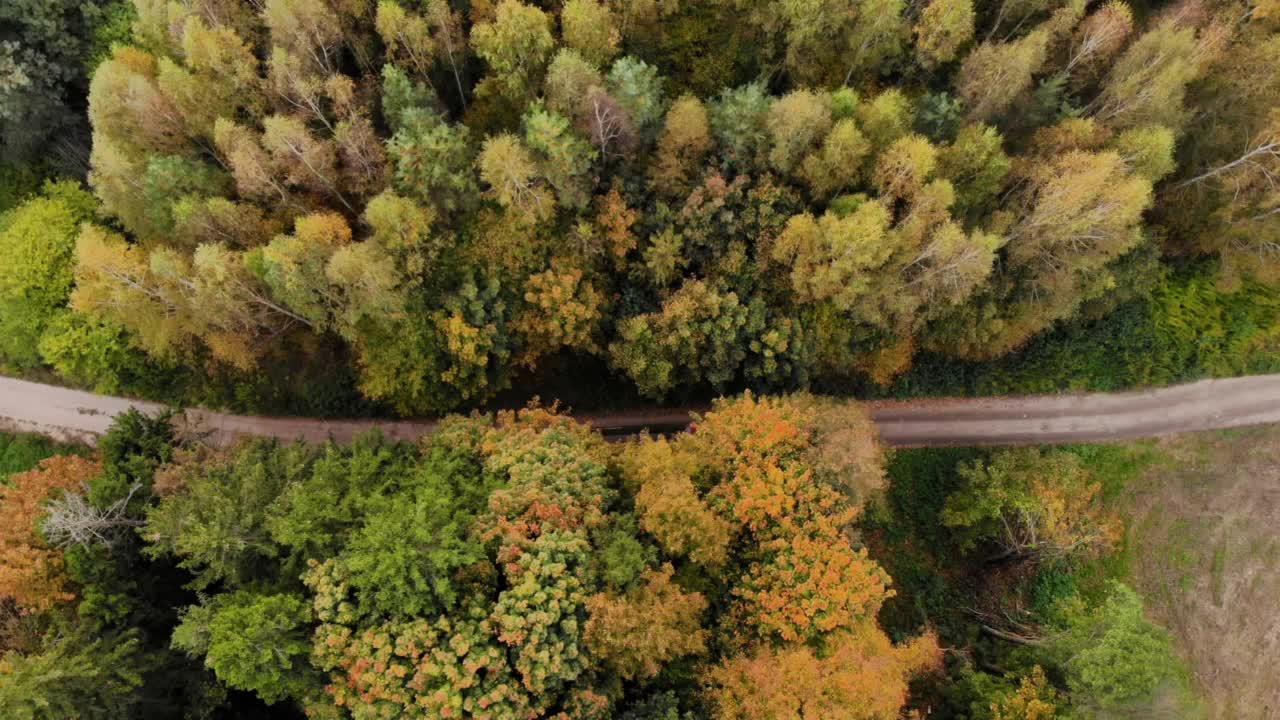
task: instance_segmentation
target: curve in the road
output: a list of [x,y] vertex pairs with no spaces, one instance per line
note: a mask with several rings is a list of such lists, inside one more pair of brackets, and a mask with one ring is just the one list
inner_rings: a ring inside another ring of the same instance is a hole
[[[1139,392],[1074,394],[989,398],[948,398],[874,402],[869,405],[886,444],[898,447],[1031,444],[1121,440],[1183,432],[1280,422],[1280,375],[1263,375],[1200,382]],[[113,417],[133,407],[152,414],[163,409],[162,405],[0,377],[0,428],[90,443],[107,429]],[[282,417],[239,416],[202,410],[187,410],[187,423],[207,433],[210,443],[226,444],[241,436],[267,436],[287,440],[302,439],[317,442],[332,438],[341,442],[376,426],[397,439],[413,440],[434,428],[433,421],[340,420]],[[578,416],[610,436],[633,434],[642,430],[665,431],[681,428],[689,422],[689,410],[679,410]]]

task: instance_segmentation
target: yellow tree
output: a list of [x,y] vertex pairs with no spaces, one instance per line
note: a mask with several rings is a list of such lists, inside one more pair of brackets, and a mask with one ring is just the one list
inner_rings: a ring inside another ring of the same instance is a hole
[[663,549],[672,556],[686,556],[694,562],[711,567],[719,566],[726,561],[733,534],[732,524],[713,510],[699,493],[691,478],[698,465],[695,455],[682,448],[675,448],[664,438],[645,438],[634,445],[628,446],[620,458],[624,479],[634,488],[637,511],[641,528],[655,537]]
[[1093,12],[1080,23],[1071,41],[1068,60],[1064,70],[1068,73],[1079,72],[1088,79],[1099,74],[1100,66],[1121,50],[1133,29],[1133,17],[1128,5],[1120,0],[1112,0]]
[[503,206],[511,211],[511,216],[529,224],[536,223],[548,218],[554,209],[554,201],[544,179],[539,175],[533,157],[516,136],[504,133],[486,140],[477,161],[481,179],[490,186],[490,196]]
[[674,569],[668,564],[657,570],[645,570],[635,587],[624,594],[597,593],[586,600],[588,618],[584,630],[587,648],[626,680],[643,680],[657,675],[664,665],[677,658],[702,653],[706,647],[707,633],[701,624],[701,616],[708,604],[702,593],[686,593],[672,581]]
[[972,0],[931,0],[921,12],[914,30],[916,37],[916,55],[923,66],[932,68],[949,62],[958,57],[959,50],[973,38],[975,15]]
[[1058,693],[1048,681],[1043,669],[1037,664],[1030,674],[1021,679],[1016,689],[1001,696],[990,704],[992,720],[1054,720],[1057,716]]
[[621,38],[613,12],[607,3],[597,0],[568,0],[560,12],[560,20],[564,42],[568,47],[578,51],[588,61],[598,66],[606,66],[616,55]]
[[882,196],[891,200],[910,200],[924,185],[934,171],[937,161],[937,150],[924,136],[913,134],[896,140],[879,154],[876,160],[873,182]]
[[650,183],[658,191],[673,195],[686,190],[690,182],[698,179],[696,174],[703,166],[703,158],[711,147],[711,140],[706,109],[700,100],[691,96],[683,96],[676,101],[668,112],[658,142],[656,156],[650,166]]
[[1187,112],[1184,101],[1188,85],[1200,76],[1207,63],[1220,52],[1222,43],[1221,30],[1213,25],[1199,32],[1172,19],[1166,19],[1136,39],[1114,63],[1104,79],[1102,91],[1089,108],[1093,116],[1110,126],[1121,129],[1142,125],[1157,124],[1180,130],[1186,120]]
[[965,105],[967,118],[971,121],[988,121],[1000,115],[1009,108],[1018,97],[1032,86],[1034,74],[1038,72],[1045,62],[1051,36],[1047,29],[1037,28],[1024,37],[1009,42],[991,41],[983,42],[966,56],[956,76],[955,82],[956,92]]
[[791,173],[811,151],[818,147],[832,126],[830,100],[828,95],[807,90],[794,90],[770,105],[766,119],[766,128],[771,138],[770,163],[778,172]]
[[604,315],[605,298],[585,276],[581,269],[563,262],[553,262],[549,268],[528,278],[524,298],[526,304],[513,321],[513,326],[525,339],[525,347],[517,362],[532,367],[540,357],[567,348],[583,351],[597,350],[596,339],[599,325]]
[[257,113],[264,101],[258,63],[250,47],[230,28],[223,26],[210,27],[197,14],[186,17],[181,36],[184,63],[180,65],[167,58],[159,59],[157,80],[159,89],[173,102],[192,136],[211,137],[215,121],[220,117],[233,117],[242,112]]
[[1134,247],[1141,239],[1141,220],[1152,199],[1151,181],[1130,173],[1128,164],[1114,150],[1093,153],[1072,150],[1027,170],[1029,183],[1023,212],[1008,231],[1008,255],[1012,262],[1036,272],[1035,286],[1068,299],[1076,274],[1097,269]]
[[854,186],[862,175],[861,169],[872,150],[870,142],[852,119],[846,118],[836,122],[823,141],[819,149],[805,157],[800,168],[800,173],[816,197],[828,198]]
[[1157,202],[1160,222],[1168,228],[1167,241],[1175,251],[1219,254],[1223,260],[1223,279],[1230,284],[1247,275],[1272,284],[1277,278],[1276,250],[1280,247],[1280,196],[1272,180],[1279,167],[1280,133],[1280,77],[1268,70],[1280,61],[1280,34],[1274,32],[1276,13],[1266,14],[1266,4],[1256,4],[1252,19],[1239,27],[1232,43],[1206,68],[1204,78],[1190,87],[1190,100],[1195,107],[1212,107],[1214,111],[1192,114],[1192,123],[1178,140],[1180,155],[1190,159],[1181,170],[1179,180],[1169,185]]
[[791,287],[798,297],[807,301],[830,301],[837,310],[874,325],[888,323],[880,309],[897,291],[898,272],[893,261],[898,252],[901,236],[890,231],[891,213],[883,203],[865,200],[854,212],[841,216],[828,211],[820,219],[806,213],[791,218],[770,249],[771,258],[788,269]]
[[[1059,320],[1072,316],[1083,303],[1114,286],[1112,263],[1142,243],[1142,215],[1152,202],[1151,180],[1137,173],[1138,167],[1112,149],[1084,150],[1078,146],[1096,146],[1093,120],[1062,122],[1061,133],[1038,133],[1036,139],[1063,146],[1026,159],[1017,173],[1022,187],[1014,206],[1016,215],[1006,217],[1004,262],[987,292],[977,295],[974,303],[961,307],[943,323],[930,328],[929,346],[958,357],[991,358],[1008,352]],[[1146,163],[1169,163],[1148,157]]]
[[277,236],[267,245],[252,252],[249,263],[255,273],[271,290],[274,297],[317,327],[329,327],[331,314],[336,308],[338,301],[326,274],[326,268],[335,252],[352,241],[352,232],[345,219],[336,213],[317,213],[297,218],[293,234]]
[[[862,550],[854,550],[839,526],[851,521],[852,511],[844,515],[814,518],[803,523],[781,521],[774,537],[759,546],[765,557],[752,564],[734,592],[738,601],[727,622],[737,638],[763,637],[802,643],[863,621],[872,621],[885,600],[893,596],[887,573]],[[782,496],[752,498],[758,502],[777,502]],[[803,514],[808,509],[802,506],[794,511]],[[813,482],[806,473],[799,479]],[[815,498],[804,502],[824,502]]]
[[377,5],[375,23],[376,30],[388,49],[388,59],[413,70],[418,77],[426,79],[434,63],[435,44],[431,34],[431,28],[426,18],[405,8],[393,0],[380,0]]

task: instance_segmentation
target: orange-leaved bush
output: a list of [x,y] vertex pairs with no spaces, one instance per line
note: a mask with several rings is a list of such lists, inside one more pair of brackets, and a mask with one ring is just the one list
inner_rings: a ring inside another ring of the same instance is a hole
[[79,456],[67,455],[48,458],[30,471],[13,475],[6,486],[0,486],[0,598],[10,598],[20,607],[33,611],[41,611],[74,598],[64,574],[62,552],[45,543],[37,526],[45,512],[45,504],[62,492],[81,488],[83,484],[101,472],[100,463]]
[[934,636],[928,633],[904,645],[894,646],[888,637],[870,620],[828,638],[828,654],[820,654],[807,645],[790,645],[777,648],[765,646],[751,654],[731,658],[709,670],[704,679],[716,720],[825,720],[836,717],[845,720],[896,720],[908,698],[908,683],[913,675],[940,666],[941,651]]

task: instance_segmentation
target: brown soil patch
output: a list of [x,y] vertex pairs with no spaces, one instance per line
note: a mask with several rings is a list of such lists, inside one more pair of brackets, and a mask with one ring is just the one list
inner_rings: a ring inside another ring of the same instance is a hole
[[1130,497],[1128,546],[1134,575],[1154,616],[1173,632],[1191,665],[1196,681],[1211,703],[1211,718],[1226,720],[1274,720],[1280,713],[1280,425],[1178,437],[1160,442],[1172,462],[1152,467]]

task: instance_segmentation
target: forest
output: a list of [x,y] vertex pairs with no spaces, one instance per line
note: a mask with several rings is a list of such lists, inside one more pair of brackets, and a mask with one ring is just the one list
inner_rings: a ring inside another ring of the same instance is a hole
[[374,433],[346,446],[252,440],[220,450],[179,433],[168,417],[122,416],[93,452],[10,436],[0,448],[10,480],[0,487],[0,648],[0,705],[11,718],[420,718],[694,720],[965,718],[971,720],[1200,717],[1203,708],[1169,634],[1146,617],[1141,597],[1113,571],[1126,527],[1104,500],[1139,462],[1115,447],[897,452],[887,456],[863,407],[801,394],[775,400],[749,395],[719,402],[686,433],[613,444],[551,407],[454,417],[416,444],[394,443]]
[[[371,433],[347,445],[249,439],[216,448],[174,415],[122,414],[92,448],[0,433],[0,715],[7,720],[187,720],[455,718],[481,720],[1102,720],[1210,717],[1180,638],[1160,625],[1129,566],[1134,525],[1117,499],[1151,463],[1144,450],[1119,445],[887,451],[859,398],[1127,389],[1280,369],[1280,1],[1268,0],[5,0],[0,3],[0,374],[188,407],[324,417],[442,417],[437,431],[409,444]],[[709,407],[684,432],[610,442],[567,412],[650,403]]]
[[1280,39],[1275,1],[1184,0],[1163,4],[1045,0],[843,0],[555,2],[408,0],[13,0],[0,9],[0,364],[7,372],[174,403],[318,415],[426,415],[549,394],[576,403],[676,401],[744,390],[888,395],[1139,386],[1274,369],[1280,313],[1275,256],[1280,229]]

